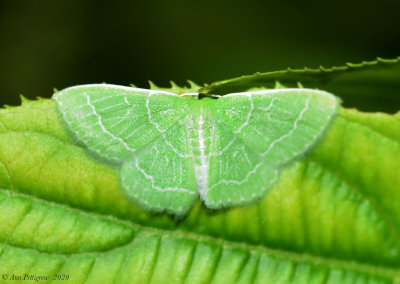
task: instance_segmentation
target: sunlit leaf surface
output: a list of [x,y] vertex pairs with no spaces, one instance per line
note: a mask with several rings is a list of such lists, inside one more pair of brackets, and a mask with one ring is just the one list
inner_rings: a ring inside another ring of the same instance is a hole
[[252,205],[211,212],[198,201],[187,217],[178,219],[169,215],[152,215],[133,205],[121,192],[116,168],[107,165],[87,154],[85,150],[71,142],[56,114],[54,102],[50,100],[26,101],[19,107],[0,109],[0,274],[24,276],[26,274],[47,275],[50,283],[55,274],[68,274],[70,283],[312,283],[399,283],[400,276],[400,114],[365,113],[342,108],[326,136],[312,153],[285,169],[278,182],[262,200]]

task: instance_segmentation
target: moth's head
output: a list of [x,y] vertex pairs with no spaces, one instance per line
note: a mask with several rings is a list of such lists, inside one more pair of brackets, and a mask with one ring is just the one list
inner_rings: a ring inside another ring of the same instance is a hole
[[222,96],[221,95],[211,94],[202,93],[198,93],[198,96],[197,96],[199,100],[206,98],[214,99],[218,99]]
[[197,93],[185,93],[180,95],[182,97],[193,99],[199,99],[197,100],[208,99],[217,99],[221,97],[220,95],[209,94]]

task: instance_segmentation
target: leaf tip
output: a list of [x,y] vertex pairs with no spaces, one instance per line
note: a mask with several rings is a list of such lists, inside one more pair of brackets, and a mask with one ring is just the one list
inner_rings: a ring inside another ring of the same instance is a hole
[[24,105],[28,103],[29,102],[29,98],[28,100],[23,94],[20,94],[19,97],[20,97],[21,105]]
[[170,83],[172,89],[177,89],[175,88],[180,89],[180,88],[175,82],[171,80]]
[[191,80],[187,80],[187,82],[188,82],[191,89],[199,89],[202,87]]
[[285,86],[281,84],[277,79],[275,82],[274,90],[275,89],[280,89],[287,88]]
[[154,83],[150,80],[148,80],[148,84],[149,84],[151,90],[156,90],[160,88]]

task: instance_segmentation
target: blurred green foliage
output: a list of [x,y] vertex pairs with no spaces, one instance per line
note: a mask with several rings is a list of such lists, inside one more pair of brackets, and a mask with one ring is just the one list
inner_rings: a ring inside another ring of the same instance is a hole
[[[132,83],[140,87],[148,87],[147,80],[151,80],[162,86],[167,86],[170,79],[182,85],[189,79],[201,84],[252,73],[278,70],[290,67],[295,68],[342,65],[347,62],[358,62],[374,59],[378,56],[385,58],[396,58],[400,53],[400,22],[398,16],[400,2],[384,0],[378,2],[358,1],[229,1],[121,1],[117,2],[103,1],[21,1],[0,1],[0,104],[20,104],[19,93],[29,98],[51,96],[54,88],[61,89],[76,84],[103,82],[126,85]],[[386,111],[377,107],[377,111]]]

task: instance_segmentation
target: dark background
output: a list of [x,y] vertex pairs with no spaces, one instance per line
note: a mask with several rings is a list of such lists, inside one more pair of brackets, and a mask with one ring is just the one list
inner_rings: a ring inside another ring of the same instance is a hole
[[357,63],[366,60],[374,60],[377,56],[390,59],[400,55],[400,1],[268,1],[139,1],[61,1],[47,0],[41,1],[0,1],[0,104],[19,105],[19,93],[29,98],[52,96],[53,88],[62,89],[76,84],[104,82],[125,85],[132,83],[140,87],[148,87],[147,80],[151,80],[160,86],[168,86],[169,79],[183,85],[189,79],[201,84],[252,73],[279,70],[289,67],[296,68],[326,66],[340,66],[347,62]]

